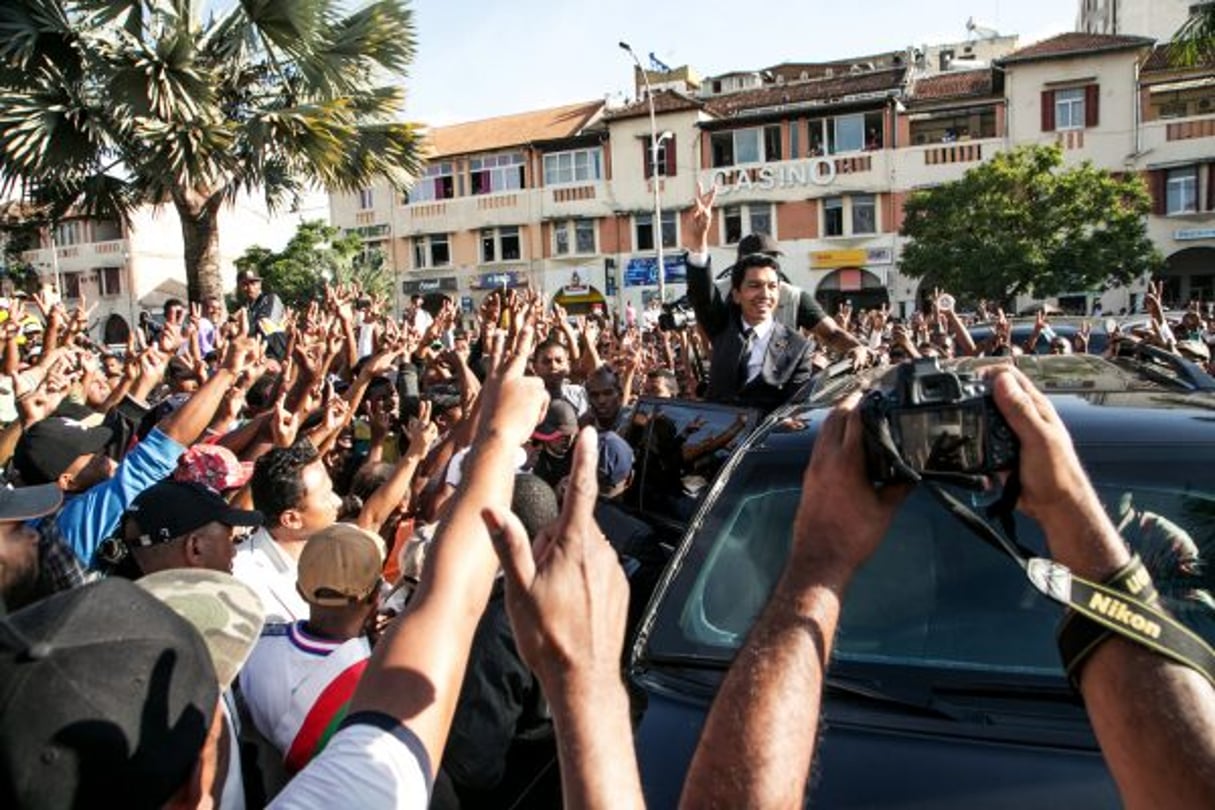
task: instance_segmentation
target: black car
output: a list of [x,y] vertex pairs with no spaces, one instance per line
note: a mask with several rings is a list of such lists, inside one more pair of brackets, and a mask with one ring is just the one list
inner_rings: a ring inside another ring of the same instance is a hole
[[[856,577],[847,595],[825,689],[822,734],[806,798],[816,807],[1117,807],[1120,802],[1083,708],[1063,674],[1054,639],[1061,608],[1035,591],[1014,563],[968,532],[924,490],[908,497],[881,547]],[[707,711],[735,653],[769,594],[786,558],[805,463],[829,405],[860,381],[846,377],[822,382],[805,403],[786,406],[748,433],[726,436],[720,447],[688,454],[671,447],[691,420],[703,419],[691,434],[734,431],[734,419],[754,420],[718,407],[705,419],[691,402],[642,401],[638,440],[654,452],[665,441],[665,463],[654,456],[634,505],[646,513],[661,512],[672,527],[688,516],[685,531],[653,595],[633,647],[628,677],[644,708],[635,737],[645,795],[651,808],[674,807]],[[1069,428],[1079,454],[1114,522],[1146,562],[1173,613],[1209,641],[1215,641],[1215,578],[1207,562],[1215,551],[1215,395],[1188,381],[1143,372],[1143,360],[1131,357],[1114,364],[1094,356],[1020,357],[1017,363],[1051,399]],[[1020,542],[1045,556],[1044,539],[1035,523],[1018,517]],[[682,465],[688,457],[702,460],[703,474]]]

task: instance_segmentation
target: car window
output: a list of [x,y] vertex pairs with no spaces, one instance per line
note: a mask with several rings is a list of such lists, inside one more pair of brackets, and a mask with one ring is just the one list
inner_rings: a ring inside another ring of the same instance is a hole
[[624,433],[635,452],[635,466],[641,471],[626,501],[653,516],[683,525],[691,518],[723,465],[754,424],[754,416],[751,412],[722,406],[708,406],[703,403],[684,403],[673,399],[641,402]]
[[[1062,608],[1039,594],[1010,559],[972,535],[921,488],[908,498],[878,551],[857,575],[847,595],[837,636],[836,656],[857,661],[916,663],[946,667],[1062,674],[1054,636]],[[707,517],[701,534],[660,607],[648,650],[651,655],[691,655],[728,660],[763,607],[786,559],[799,493],[801,464],[780,463],[773,454],[751,453],[731,476],[731,484]],[[1128,460],[1125,464],[1103,464],[1093,471],[1102,501],[1129,544],[1140,552],[1173,614],[1210,641],[1215,640],[1212,573],[1205,562],[1215,551],[1215,500],[1198,465],[1179,465],[1145,475]],[[1044,540],[1035,523],[1018,516],[1018,539],[1036,554],[1044,554]]]

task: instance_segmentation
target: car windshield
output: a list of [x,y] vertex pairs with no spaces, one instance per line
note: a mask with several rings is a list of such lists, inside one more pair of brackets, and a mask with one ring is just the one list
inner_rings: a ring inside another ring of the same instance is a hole
[[[878,551],[857,575],[848,592],[837,634],[836,657],[859,662],[891,662],[951,669],[1028,672],[1063,677],[1054,635],[1063,608],[1039,594],[1009,558],[985,543],[945,512],[922,487],[908,498]],[[750,453],[715,503],[661,605],[645,654],[652,659],[694,657],[727,664],[765,603],[787,555],[804,459],[779,461],[775,452]],[[1138,465],[1129,449],[1122,459],[1111,461],[1106,452],[1087,464],[1104,505],[1129,545],[1141,554],[1173,614],[1209,641],[1215,641],[1215,587],[1207,561],[1215,551],[1215,499],[1204,464]],[[1017,539],[1036,554],[1045,554],[1044,539],[1035,522],[1018,516]],[[1173,458],[1195,457],[1180,446]]]

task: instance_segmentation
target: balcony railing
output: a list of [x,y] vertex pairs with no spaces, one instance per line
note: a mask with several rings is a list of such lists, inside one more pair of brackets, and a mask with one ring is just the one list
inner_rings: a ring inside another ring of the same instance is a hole
[[569,186],[557,187],[552,189],[552,199],[553,203],[567,203],[588,200],[594,200],[597,196],[597,189],[596,185],[583,185],[579,186]]
[[1166,127],[1166,141],[1175,141],[1211,137],[1215,136],[1215,117],[1204,118],[1173,122],[1168,123]]
[[476,196],[477,201],[476,205],[478,210],[493,210],[508,209],[518,207],[521,201],[521,195],[514,193],[498,194],[486,196]]
[[945,145],[926,148],[923,152],[924,165],[935,165],[978,162],[983,161],[983,154],[982,143],[953,143]]

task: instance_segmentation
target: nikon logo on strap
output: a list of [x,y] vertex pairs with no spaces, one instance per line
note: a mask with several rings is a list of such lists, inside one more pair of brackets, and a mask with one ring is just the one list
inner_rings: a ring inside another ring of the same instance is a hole
[[1153,639],[1159,639],[1162,631],[1160,624],[1152,621],[1135,611],[1125,602],[1113,597],[1094,591],[1090,597],[1088,607],[1109,619],[1131,628],[1137,632]]

